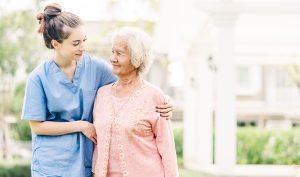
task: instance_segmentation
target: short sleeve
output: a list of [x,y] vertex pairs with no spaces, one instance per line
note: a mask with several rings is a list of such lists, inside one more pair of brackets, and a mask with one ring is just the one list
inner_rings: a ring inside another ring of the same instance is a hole
[[22,114],[22,119],[29,120],[41,121],[45,121],[46,119],[46,97],[43,88],[42,84],[37,75],[32,76],[32,74],[27,81],[23,105]]

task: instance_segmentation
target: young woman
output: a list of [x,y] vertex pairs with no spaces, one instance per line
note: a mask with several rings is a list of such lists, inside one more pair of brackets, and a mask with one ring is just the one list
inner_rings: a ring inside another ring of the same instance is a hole
[[[54,50],[54,55],[44,61],[30,73],[27,83],[24,100],[22,118],[29,120],[32,131],[32,177],[48,176],[57,177],[87,177],[92,175],[91,170],[92,164],[93,142],[96,143],[97,137],[95,129],[92,123],[92,110],[96,92],[100,87],[116,81],[116,77],[112,73],[107,64],[102,60],[96,59],[85,53],[85,42],[87,38],[82,22],[78,16],[69,12],[62,11],[58,4],[51,4],[45,7],[44,11],[36,16],[40,23],[39,33],[42,33],[46,47]],[[167,104],[158,106],[157,111],[161,112],[162,117],[170,118],[171,114],[172,106]]]

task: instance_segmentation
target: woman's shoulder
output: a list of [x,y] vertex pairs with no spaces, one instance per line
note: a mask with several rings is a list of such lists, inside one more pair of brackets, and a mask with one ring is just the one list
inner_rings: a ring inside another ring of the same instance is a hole
[[153,84],[149,83],[148,81],[144,81],[145,91],[144,95],[145,94],[146,94],[148,98],[150,96],[155,103],[157,104],[161,104],[166,101],[167,98],[163,91],[158,87]]
[[97,95],[101,95],[105,93],[108,93],[109,92],[111,87],[112,87],[113,83],[107,85],[105,85],[99,88],[97,92]]
[[51,65],[53,61],[50,59],[46,59],[39,63],[37,67],[36,67],[29,73],[28,78],[28,79],[36,81],[37,80],[42,78],[48,74],[51,70]]
[[163,91],[157,86],[147,81],[143,80],[143,82],[144,86],[147,91],[147,93],[154,94],[154,95],[159,94],[163,94]]

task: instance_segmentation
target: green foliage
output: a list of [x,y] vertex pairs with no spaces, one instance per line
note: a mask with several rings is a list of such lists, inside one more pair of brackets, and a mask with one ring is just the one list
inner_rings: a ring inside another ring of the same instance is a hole
[[[26,83],[24,82],[21,83],[16,86],[16,87],[10,100],[10,112],[14,114],[15,116],[20,117],[23,101],[25,87]],[[16,124],[12,127],[11,133],[14,139],[17,140],[23,141],[27,141],[31,140],[31,130],[29,126],[28,121],[18,120]]]
[[25,82],[21,82],[23,83],[19,83],[15,88],[12,95],[11,95],[9,106],[10,112],[19,117],[21,112],[22,108],[23,101],[25,88],[26,84]]
[[182,157],[183,155],[183,129],[178,127],[177,127],[173,129],[175,142],[176,148],[176,153],[178,157]]
[[240,128],[237,135],[238,141],[238,149],[237,160],[239,164],[276,164],[293,165],[300,164],[300,129],[296,129],[296,128],[285,131],[286,130],[267,130],[255,128]]
[[237,138],[238,139],[237,146],[238,146],[237,151],[237,158],[238,163],[243,164],[248,164],[246,163],[253,164],[258,164],[262,162],[263,160],[263,152],[265,145],[267,142],[269,138],[269,132],[264,131],[253,128],[240,128],[238,129]]
[[182,127],[178,126],[177,125],[174,129],[173,127],[174,138],[176,149],[177,158],[177,162],[179,167],[183,167],[183,131]]
[[37,28],[36,23],[35,16],[31,10],[23,10],[19,11],[16,11],[0,16],[0,39],[1,43],[0,44],[0,71],[3,73],[10,74],[14,75],[18,67],[18,59],[22,59],[26,65],[27,71],[30,71],[36,63],[38,57],[36,57],[38,54],[37,39],[38,35],[36,33],[35,29]]
[[9,36],[10,28],[8,28],[10,21],[12,17],[8,16],[5,16],[0,18],[0,42],[1,40],[0,47],[0,71],[11,73],[13,74],[15,72],[16,68],[16,61],[14,60],[17,54],[17,52],[14,52],[17,50],[17,46],[12,40],[14,39],[9,38]]
[[28,121],[20,120],[18,120],[16,124],[13,126],[12,131],[12,135],[15,140],[24,141],[30,141],[31,139],[31,131],[30,127],[28,123]]
[[[288,130],[269,130],[250,127],[244,128],[237,128],[237,164],[274,164],[291,165],[295,165],[300,164],[300,128],[295,128]],[[176,145],[176,151],[179,165],[182,165],[183,147],[182,127],[176,127],[174,130],[174,137]]]
[[0,177],[31,177],[31,173],[30,166],[29,164],[18,164],[20,165],[10,166],[5,166],[1,165],[0,168]]
[[298,88],[299,90],[300,88],[300,67],[297,65],[293,65],[291,66],[287,66],[285,67],[290,77],[289,78]]

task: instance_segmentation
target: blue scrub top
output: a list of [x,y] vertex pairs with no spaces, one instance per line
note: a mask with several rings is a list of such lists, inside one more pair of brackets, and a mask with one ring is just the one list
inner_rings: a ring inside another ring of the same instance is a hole
[[[45,61],[30,73],[27,83],[23,107],[22,119],[40,121],[68,122],[82,120],[92,122],[93,105],[97,90],[102,86],[116,81],[116,77],[113,75],[109,66],[104,60],[94,58],[86,53],[81,60],[77,62],[75,73],[72,82],[67,78],[53,60],[50,59]],[[57,136],[35,135],[32,136],[32,176],[37,177],[41,176],[62,177],[87,177],[91,176],[92,159],[93,149],[93,143],[80,132]]]

